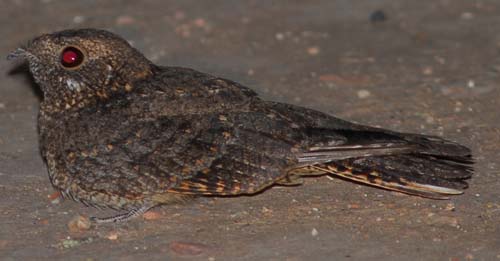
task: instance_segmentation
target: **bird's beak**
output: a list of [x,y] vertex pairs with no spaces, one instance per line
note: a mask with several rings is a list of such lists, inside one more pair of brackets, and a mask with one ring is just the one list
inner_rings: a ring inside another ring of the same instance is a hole
[[19,58],[26,58],[27,54],[28,55],[30,54],[25,50],[27,49],[22,48],[18,48],[12,52],[7,56],[7,60],[13,60]]

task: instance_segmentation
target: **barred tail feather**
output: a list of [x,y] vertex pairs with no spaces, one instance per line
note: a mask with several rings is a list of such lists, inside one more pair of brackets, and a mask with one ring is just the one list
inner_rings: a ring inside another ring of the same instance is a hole
[[453,195],[462,194],[464,189],[469,185],[464,181],[472,176],[472,166],[462,163],[447,159],[441,159],[431,156],[419,154],[405,154],[403,155],[395,155],[355,158],[330,162],[313,166],[315,169],[344,178],[362,183],[391,190],[402,192],[408,194],[437,199],[446,199]]

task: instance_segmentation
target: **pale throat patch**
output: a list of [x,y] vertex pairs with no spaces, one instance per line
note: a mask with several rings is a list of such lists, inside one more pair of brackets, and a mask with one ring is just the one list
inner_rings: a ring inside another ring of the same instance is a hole
[[69,89],[73,91],[81,91],[82,85],[81,83],[77,81],[70,78],[66,80],[66,84],[68,88]]

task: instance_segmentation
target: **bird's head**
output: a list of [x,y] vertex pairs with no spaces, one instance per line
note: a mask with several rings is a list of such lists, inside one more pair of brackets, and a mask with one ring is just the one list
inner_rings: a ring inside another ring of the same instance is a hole
[[94,29],[80,29],[76,30],[68,30],[42,35],[33,39],[25,46],[19,48],[8,56],[9,59],[20,57],[28,61],[30,70],[35,80],[40,86],[44,94],[44,102],[51,104],[56,109],[66,109],[85,105],[87,101],[94,99],[104,99],[117,93],[130,91],[133,87],[133,82],[147,77],[152,74],[154,65],[149,61],[138,51],[129,45],[129,43],[118,36],[107,31]]

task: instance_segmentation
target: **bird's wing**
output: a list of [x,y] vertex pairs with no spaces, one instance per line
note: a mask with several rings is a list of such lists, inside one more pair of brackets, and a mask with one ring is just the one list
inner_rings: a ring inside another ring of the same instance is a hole
[[[95,119],[89,120],[94,125],[105,124],[113,127],[87,129],[89,124],[81,123],[83,127],[74,126],[75,130],[72,134],[79,140],[79,144],[67,144],[68,150],[74,150],[77,156],[69,166],[75,174],[75,180],[89,191],[105,191],[110,194],[142,197],[148,194],[156,194],[167,192],[200,195],[229,195],[254,193],[270,185],[285,175],[287,166],[295,165],[297,160],[293,151],[295,144],[280,137],[281,133],[270,133],[262,128],[281,130],[278,125],[280,122],[270,118],[262,119],[263,115],[257,115],[252,112],[239,112],[237,113],[205,114],[162,117],[152,120],[143,119],[137,120],[108,116],[104,118],[94,115]],[[89,151],[84,156],[76,151]]]
[[[183,159],[184,166],[195,166],[192,170],[176,175],[179,182],[168,188],[168,192],[203,195],[222,195],[253,194],[271,185],[276,181],[287,175],[287,168],[297,163],[296,152],[298,143],[293,141],[291,137],[287,136],[287,130],[278,126],[287,123],[252,112],[240,112],[214,117],[209,124],[210,128],[201,128],[198,135],[188,143],[183,146],[184,153],[179,153],[175,156]],[[211,155],[205,162],[199,159]],[[199,121],[208,120],[206,116]],[[201,143],[205,148],[199,149]]]

